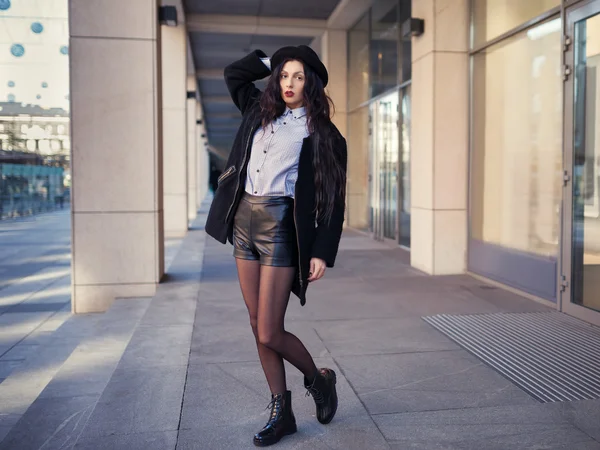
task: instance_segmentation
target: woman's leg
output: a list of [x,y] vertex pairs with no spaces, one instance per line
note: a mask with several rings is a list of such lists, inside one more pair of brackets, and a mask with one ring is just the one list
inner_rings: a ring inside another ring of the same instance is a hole
[[260,283],[258,307],[258,340],[261,345],[276,352],[297,368],[309,379],[313,379],[318,371],[310,354],[298,338],[284,329],[284,318],[296,269],[292,267],[263,266],[260,269]]
[[286,393],[286,382],[284,364],[281,356],[275,351],[260,343],[258,337],[258,332],[257,321],[259,301],[260,265],[259,261],[239,259],[236,258],[236,262],[241,290],[250,318],[251,327],[254,334],[262,367],[272,394]]

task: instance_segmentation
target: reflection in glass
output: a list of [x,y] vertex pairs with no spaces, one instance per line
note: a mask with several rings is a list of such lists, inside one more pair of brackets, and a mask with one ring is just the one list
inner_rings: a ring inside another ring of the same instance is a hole
[[400,202],[399,207],[399,244],[410,248],[410,210],[411,206],[410,199],[411,195],[410,188],[410,141],[411,119],[410,104],[411,106],[410,86],[401,91],[401,128],[400,132],[401,140],[401,144],[400,148],[401,156],[399,163],[399,172],[401,177],[399,198]]
[[67,47],[69,41],[68,20],[68,0],[45,0],[41,2],[14,2],[10,15],[3,15],[3,24],[10,33],[0,34],[1,46],[8,50],[0,55],[1,72],[0,77],[0,218],[21,216],[59,207],[69,198],[70,135],[69,124],[69,52],[61,53],[61,47]]
[[383,0],[378,0],[373,6],[371,12],[370,77],[371,97],[374,97],[394,87],[398,84],[398,62],[399,24],[398,22],[399,10],[397,1]]
[[517,35],[474,56],[471,186],[471,238],[512,249],[552,258],[557,257],[559,232],[559,213],[561,201],[562,141],[562,96],[560,19],[555,19],[552,26],[542,25]]
[[575,23],[574,55],[575,59],[573,145],[573,203],[572,294],[572,301],[577,304],[600,311],[600,126],[600,15]]
[[350,110],[354,109],[369,99],[369,14],[367,13],[353,28],[348,31],[348,105]]
[[[508,31],[560,5],[561,0],[472,0],[473,15],[474,45],[476,47],[499,36]],[[557,24],[555,23],[548,23],[549,28]]]
[[372,128],[371,177],[373,181],[371,189],[372,230],[377,238],[396,239],[396,225],[398,198],[398,171],[399,137],[398,129],[399,115],[399,105],[398,92],[393,92],[375,102],[370,105]]
[[[398,57],[399,66],[398,70],[399,76],[399,83],[403,83],[411,79],[412,59],[412,40],[410,36],[406,37],[399,36],[400,41],[398,49],[399,53],[399,59]],[[411,18],[412,2],[410,1],[400,2],[399,23],[401,25]]]

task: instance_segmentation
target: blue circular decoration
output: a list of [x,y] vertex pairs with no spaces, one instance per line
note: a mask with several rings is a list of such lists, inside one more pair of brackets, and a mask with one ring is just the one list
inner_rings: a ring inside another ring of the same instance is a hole
[[13,56],[17,57],[21,57],[24,55],[25,51],[25,49],[23,45],[21,44],[13,44],[11,47],[11,52]]
[[43,87],[41,88],[46,88],[48,87],[48,83],[46,82],[42,82],[41,86]]
[[69,51],[68,46],[64,45],[65,46],[61,46],[60,51],[60,53],[64,55],[68,55]]
[[38,94],[36,97],[36,99],[40,100],[42,97],[42,96]]
[[11,7],[11,3],[10,0],[0,0],[0,10],[4,10],[3,11],[7,10]]
[[9,81],[8,83],[8,87],[12,87],[11,88],[15,86],[15,82],[13,81]]
[[39,22],[35,22],[31,24],[31,28],[32,32],[38,34],[42,33],[44,29],[43,25]]
[[8,102],[15,102],[16,98],[14,94],[8,94],[7,98]]

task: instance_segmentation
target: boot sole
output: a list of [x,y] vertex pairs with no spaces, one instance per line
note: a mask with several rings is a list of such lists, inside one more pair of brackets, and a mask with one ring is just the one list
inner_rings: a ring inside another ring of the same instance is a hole
[[337,411],[338,405],[337,388],[336,390],[337,377],[334,371],[332,369],[333,375],[333,386],[334,390],[333,395],[335,399],[334,407],[333,412],[330,417],[326,420],[325,421],[321,421],[319,420],[320,423],[325,425],[330,423],[333,419]]
[[274,441],[261,441],[253,440],[254,445],[257,447],[265,447],[273,445],[279,442],[283,437],[294,434],[297,432],[297,427],[295,423],[293,427],[278,438],[273,440]]

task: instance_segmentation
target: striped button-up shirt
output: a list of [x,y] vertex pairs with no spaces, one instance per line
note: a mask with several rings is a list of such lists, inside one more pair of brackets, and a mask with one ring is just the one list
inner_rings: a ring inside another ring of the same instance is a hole
[[284,113],[265,129],[259,128],[254,135],[250,159],[248,167],[245,189],[248,194],[259,196],[281,196],[294,197],[300,153],[303,141],[308,135],[306,112],[304,106],[293,110],[286,108]]

